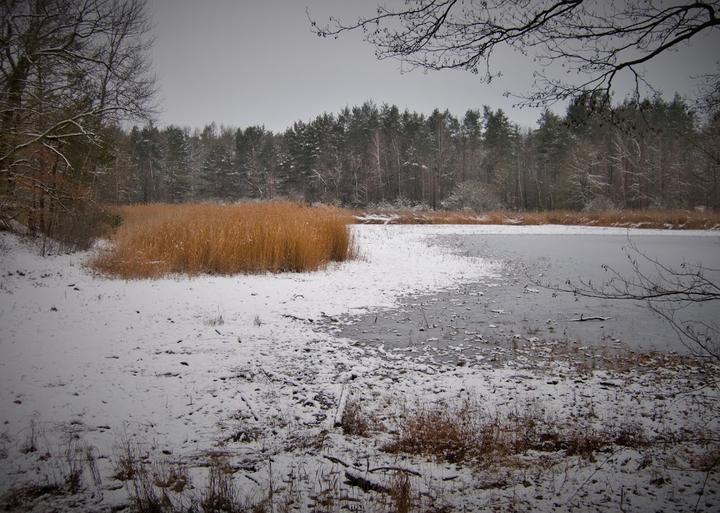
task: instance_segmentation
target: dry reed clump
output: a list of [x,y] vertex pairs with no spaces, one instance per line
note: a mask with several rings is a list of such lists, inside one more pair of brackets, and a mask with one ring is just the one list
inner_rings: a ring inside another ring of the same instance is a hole
[[342,261],[354,257],[354,245],[348,226],[351,218],[341,210],[328,207],[311,207],[289,202],[269,202],[227,205],[207,204],[191,204],[179,205],[157,204],[124,207],[119,210],[124,222],[113,236],[111,248],[97,256],[90,264],[94,269],[104,274],[126,278],[154,278],[173,273],[196,275],[201,273],[226,274],[315,270],[332,261]]

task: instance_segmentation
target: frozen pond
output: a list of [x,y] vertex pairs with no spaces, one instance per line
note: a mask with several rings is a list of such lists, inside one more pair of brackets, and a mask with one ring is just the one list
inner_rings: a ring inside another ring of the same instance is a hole
[[[350,324],[341,328],[339,332],[363,345],[382,346],[386,349],[414,354],[425,359],[493,359],[520,344],[549,342],[641,350],[688,352],[669,323],[650,310],[644,302],[587,298],[546,288],[538,284],[566,287],[567,280],[578,284],[582,281],[601,284],[611,277],[603,266],[610,266],[623,276],[633,277],[633,270],[628,255],[638,257],[631,244],[645,255],[678,270],[684,262],[710,268],[705,275],[720,284],[720,235],[713,232],[641,232],[636,230],[623,234],[613,232],[581,233],[468,233],[438,236],[434,241],[458,254],[500,261],[502,265],[499,276],[463,286],[456,290],[405,298],[399,308],[349,319]],[[684,319],[715,323],[720,317],[720,301],[685,306],[679,314]],[[655,273],[654,265],[639,257],[642,272]],[[578,322],[577,318],[608,317],[604,320]]]
[[[234,470],[233,485],[248,499],[266,497],[270,488],[280,509],[291,499],[301,510],[316,511],[328,497],[348,497],[348,510],[373,497],[345,481],[350,470],[382,484],[393,478],[374,471],[407,468],[422,475],[413,481],[413,496],[441,494],[439,504],[452,510],[483,511],[516,506],[537,511],[617,509],[618,503],[629,511],[693,511],[701,490],[705,510],[718,511],[717,475],[696,470],[712,454],[706,440],[718,431],[717,398],[717,367],[677,356],[617,353],[618,359],[606,358],[605,350],[631,343],[652,327],[649,348],[665,339],[669,350],[676,340],[666,325],[630,303],[594,303],[536,287],[532,281],[602,276],[601,263],[623,263],[624,230],[573,226],[353,226],[360,258],[311,273],[182,277],[129,281],[98,278],[83,265],[91,252],[40,257],[33,243],[0,231],[0,482],[0,510],[104,512],[127,510],[134,483],[115,480],[121,459],[131,452],[147,463],[148,477],[180,463],[193,484],[173,499],[174,505],[200,503],[214,459]],[[450,413],[471,407],[473,417],[529,439],[541,449],[509,454],[482,466],[387,452],[383,449],[414,412],[445,405]],[[633,233],[634,240],[654,255],[718,266],[718,233]],[[553,440],[566,430],[602,443],[597,459],[571,454]],[[360,404],[362,415],[375,425],[365,437],[346,432],[336,418],[350,404]],[[66,493],[67,478],[78,467],[83,474],[79,493]],[[582,313],[612,317],[606,322],[570,322]],[[343,340],[317,330],[318,324],[348,336]],[[530,431],[518,430],[516,418],[533,420]],[[636,444],[634,432],[650,443],[627,447],[617,436]],[[582,348],[588,343],[602,349],[598,356]],[[718,309],[701,312],[715,318]]]

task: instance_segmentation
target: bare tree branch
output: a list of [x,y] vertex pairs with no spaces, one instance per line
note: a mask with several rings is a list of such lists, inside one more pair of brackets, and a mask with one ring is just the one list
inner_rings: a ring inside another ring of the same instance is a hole
[[[28,223],[42,225],[60,205],[59,187],[65,194],[75,188],[78,198],[84,199],[86,177],[93,172],[94,160],[88,156],[93,151],[100,155],[103,128],[126,119],[148,119],[154,111],[155,82],[150,70],[149,51],[151,42],[144,0],[0,0],[0,172],[0,203],[27,212],[24,216],[2,209],[0,217],[16,218],[25,217]],[[32,218],[37,211],[40,219]]]
[[[375,15],[362,17],[350,24],[333,17],[323,26],[308,15],[314,32],[321,37],[337,37],[346,32],[362,29],[366,40],[375,46],[378,59],[397,58],[411,66],[434,70],[464,69],[478,74],[483,69],[482,80],[489,83],[501,73],[491,66],[493,51],[505,47],[526,55],[530,53],[540,64],[532,89],[520,95],[521,105],[546,105],[590,91],[603,93],[608,101],[613,85],[620,74],[629,73],[635,83],[635,97],[640,98],[644,89],[654,92],[651,84],[646,81],[641,66],[662,54],[674,50],[701,34],[720,28],[720,1],[714,0],[670,4],[662,0],[605,2],[598,0],[495,0],[459,2],[455,0],[408,0],[397,9],[379,6]],[[556,62],[563,67],[563,78],[546,76],[542,69]],[[568,82],[567,75],[585,77],[576,82]]]
[[639,301],[645,302],[650,309],[666,320],[675,331],[683,344],[693,353],[720,359],[720,325],[716,322],[706,322],[679,318],[679,314],[690,305],[707,303],[720,301],[720,284],[707,274],[719,274],[720,270],[699,264],[682,263],[679,268],[673,268],[640,250],[635,243],[628,237],[629,244],[623,250],[631,265],[631,273],[623,273],[607,265],[603,266],[609,277],[600,284],[582,281],[575,283],[569,280],[562,286],[548,286],[553,290],[571,293],[578,296],[605,299]]

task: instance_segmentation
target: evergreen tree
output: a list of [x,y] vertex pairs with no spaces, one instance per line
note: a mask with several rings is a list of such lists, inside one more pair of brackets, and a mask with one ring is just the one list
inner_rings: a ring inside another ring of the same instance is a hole
[[319,156],[318,151],[318,146],[315,132],[311,126],[302,122],[295,122],[292,127],[286,131],[284,136],[287,150],[287,158],[284,163],[283,175],[288,191],[292,195],[298,195],[307,201],[315,201],[317,196],[317,180],[312,176]]
[[460,152],[461,168],[459,179],[462,182],[469,180],[479,180],[481,177],[480,165],[482,157],[482,117],[479,111],[471,109],[466,111],[460,129]]
[[514,166],[513,149],[513,127],[504,112],[500,108],[494,113],[487,105],[483,111],[485,154],[482,163],[483,179],[486,183],[494,185],[503,197],[503,201],[507,204],[514,186],[513,175]]
[[237,129],[235,137],[235,153],[237,166],[242,177],[245,185],[244,189],[247,196],[253,198],[264,198],[269,197],[269,175],[273,174],[264,166],[261,157],[261,153],[264,146],[265,131],[263,127],[251,126],[244,130]]
[[176,126],[169,126],[163,131],[164,141],[165,196],[167,201],[174,203],[185,201],[190,197],[191,189],[190,163],[191,149],[188,135],[186,131]]
[[564,162],[567,156],[568,142],[568,135],[567,126],[559,116],[545,109],[538,121],[538,128],[534,134],[535,151],[537,156],[536,161],[536,172],[535,177],[537,193],[537,207],[541,209],[550,209],[567,206],[568,202],[567,198],[568,193],[565,189],[562,175],[564,171]]
[[203,199],[211,200],[236,201],[242,197],[242,181],[235,161],[232,142],[233,136],[232,131],[222,128],[219,133],[214,123],[205,127],[200,139],[206,149],[200,171],[199,196]]
[[161,200],[161,188],[164,177],[162,163],[162,148],[159,130],[151,123],[140,129],[133,127],[130,138],[132,157],[137,172],[137,187],[133,199],[147,203]]
[[384,193],[385,197],[399,199],[403,197],[402,176],[401,171],[402,167],[401,156],[401,129],[402,129],[400,112],[397,106],[384,104],[381,109],[380,117],[382,129],[383,139],[385,143],[385,147],[383,153],[383,166],[386,171],[386,189]]

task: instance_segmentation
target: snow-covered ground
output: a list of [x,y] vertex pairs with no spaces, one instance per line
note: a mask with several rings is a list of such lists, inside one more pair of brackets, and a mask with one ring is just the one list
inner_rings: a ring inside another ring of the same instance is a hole
[[[123,445],[135,447],[153,463],[182,461],[190,470],[196,494],[202,497],[208,457],[222,453],[229,464],[239,493],[250,500],[290,498],[301,511],[318,509],[323,489],[333,491],[336,509],[348,504],[360,511],[382,509],[383,494],[345,483],[346,471],[383,484],[394,471],[367,471],[379,467],[412,468],[411,491],[424,503],[474,511],[482,508],[552,510],[716,510],[720,505],[717,466],[705,473],[704,459],[718,457],[717,446],[687,442],[699,433],[718,435],[718,394],[716,369],[680,359],[658,359],[658,366],[594,368],[580,373],[565,359],[538,368],[520,358],[500,369],[471,364],[460,367],[413,362],[402,355],[356,345],[318,328],[338,316],[393,307],[403,295],[425,293],[486,279],[498,271],[497,263],[463,257],[431,244],[433,235],[476,233],[628,233],[625,229],[540,226],[355,226],[360,258],[313,273],[127,281],[97,277],[83,265],[90,253],[40,257],[31,244],[0,232],[0,491],[5,504],[23,485],[63,483],[73,462],[67,455],[69,447],[90,447],[94,451],[97,473],[88,463],[79,494],[46,494],[15,501],[17,509],[102,511],[128,504],[127,488],[113,478]],[[469,401],[495,416],[531,410],[560,424],[572,421],[582,426],[639,426],[652,441],[682,439],[677,445],[653,443],[639,448],[610,447],[591,459],[544,453],[528,464],[493,469],[453,465],[423,457],[386,453],[381,446],[395,437],[405,414],[440,403],[458,405]],[[340,409],[349,402],[359,404],[372,423],[371,437],[348,436],[334,423]]]

